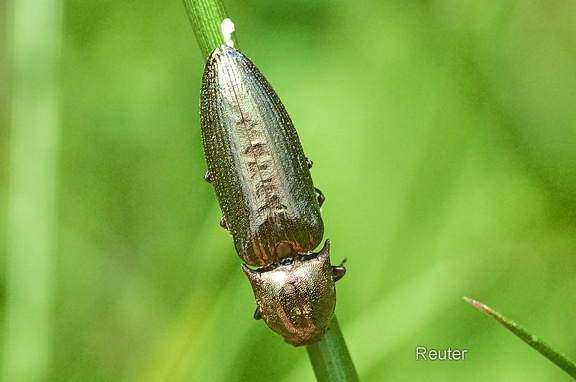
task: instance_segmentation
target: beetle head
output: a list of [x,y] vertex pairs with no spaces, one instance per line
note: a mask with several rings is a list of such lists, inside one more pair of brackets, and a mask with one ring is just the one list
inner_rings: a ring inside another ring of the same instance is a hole
[[285,341],[295,346],[308,345],[322,338],[327,329],[335,309],[336,297],[334,282],[337,277],[330,263],[329,249],[330,245],[328,239],[323,248],[319,253],[308,256],[299,256],[272,269],[260,270],[252,270],[244,265],[242,267],[252,286],[258,307],[255,317],[262,318],[273,331],[284,337]]

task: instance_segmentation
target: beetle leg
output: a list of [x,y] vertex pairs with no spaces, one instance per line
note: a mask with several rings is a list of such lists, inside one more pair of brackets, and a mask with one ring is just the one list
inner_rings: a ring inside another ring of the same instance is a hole
[[228,228],[227,223],[224,217],[222,217],[219,224],[220,224],[221,227],[227,230]]
[[311,169],[313,166],[313,161],[311,159],[307,158],[306,157],[306,162],[309,169]]
[[209,183],[212,183],[213,181],[212,174],[208,171],[207,171],[204,176],[204,180]]
[[317,188],[315,188],[315,190],[318,194],[318,195],[317,199],[320,207],[322,206],[326,198],[322,191]]
[[340,265],[338,266],[332,266],[332,277],[335,282],[341,279],[346,273],[346,269],[344,266]]
[[261,312],[260,313],[260,309],[261,308],[257,307],[253,316],[255,320],[259,320],[262,319]]

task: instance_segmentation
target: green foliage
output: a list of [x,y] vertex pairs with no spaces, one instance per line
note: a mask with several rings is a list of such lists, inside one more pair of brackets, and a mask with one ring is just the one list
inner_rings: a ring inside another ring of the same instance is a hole
[[[376,2],[335,1],[325,2],[227,2],[226,7],[241,36],[242,49],[268,77],[290,112],[306,153],[316,163],[311,171],[316,185],[327,195],[323,216],[335,264],[347,257],[348,274],[338,284],[338,318],[361,380],[443,381],[448,380],[561,381],[569,378],[542,357],[461,303],[462,294],[497,302],[560,349],[576,349],[574,325],[576,250],[576,104],[573,49],[576,10],[570,2]],[[203,60],[180,2],[65,2],[60,83],[61,105],[56,234],[50,380],[134,381],[313,380],[305,349],[288,346],[252,317],[256,305],[227,233],[218,227],[219,213],[212,188],[201,179],[206,169],[200,139],[198,101]],[[465,362],[415,362],[415,346],[469,349]],[[6,220],[8,173],[2,165],[0,221]],[[0,136],[0,164],[8,163],[9,135],[3,127]],[[6,276],[0,278],[0,312],[6,313]],[[8,36],[9,23],[2,23],[2,36]],[[0,110],[11,110],[5,96]],[[0,80],[11,82],[10,73],[2,73]]]
[[573,361],[569,359],[561,352],[552,347],[537,336],[503,315],[493,310],[489,307],[479,302],[466,297],[464,297],[465,300],[477,308],[493,318],[530,346],[570,375],[572,378],[576,379],[576,365]]
[[330,325],[329,329],[321,340],[311,345],[307,346],[307,350],[317,381],[322,382],[358,382],[358,376],[353,364],[336,317],[334,317]]
[[[187,13],[201,50],[204,57],[208,57],[216,47],[223,45],[226,41],[223,38],[221,26],[224,19],[228,18],[221,0],[183,0],[184,6]],[[237,48],[238,46],[237,41],[234,41]],[[234,35],[229,37],[234,40]]]

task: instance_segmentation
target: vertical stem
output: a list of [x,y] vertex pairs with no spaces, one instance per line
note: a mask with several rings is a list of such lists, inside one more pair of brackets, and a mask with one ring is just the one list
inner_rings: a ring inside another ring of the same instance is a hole
[[[308,354],[318,381],[358,381],[358,377],[347,348],[339,326],[334,316],[330,328],[321,341],[307,347]],[[207,58],[215,48],[225,43],[221,30],[221,23],[227,16],[221,0],[183,0],[188,15],[203,54]],[[237,48],[237,41],[233,35],[234,44]]]
[[326,382],[343,381],[351,382],[358,381],[359,379],[349,353],[343,336],[337,321],[336,316],[334,316],[329,329],[322,340],[314,344],[307,346],[307,351],[317,379],[320,382]]
[[[221,0],[183,0],[184,4],[186,10],[204,58],[207,59],[214,49],[226,43],[222,35],[221,28],[222,21],[228,17],[223,4]],[[238,45],[234,36],[232,38],[237,48]]]
[[4,347],[3,376],[6,381],[42,381],[48,379],[51,363],[53,272],[55,238],[58,130],[59,118],[58,69],[61,33],[61,12],[59,0],[15,0],[12,4],[13,17],[12,63],[12,98],[10,144],[8,205],[6,313]]

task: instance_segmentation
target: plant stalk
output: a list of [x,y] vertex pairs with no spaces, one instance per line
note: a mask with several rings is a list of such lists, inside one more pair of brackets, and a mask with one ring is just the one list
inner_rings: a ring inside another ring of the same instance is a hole
[[58,161],[60,122],[60,106],[59,75],[62,29],[62,9],[60,0],[15,0],[8,3],[12,16],[7,20],[11,25],[11,106],[9,155],[2,155],[9,170],[6,266],[6,284],[3,306],[5,313],[3,339],[3,360],[0,366],[0,380],[11,381],[48,381],[53,361],[52,347],[54,291],[57,230]]
[[[339,381],[358,381],[358,377],[336,318],[334,316],[330,327],[322,340],[306,348],[318,381],[328,382]],[[221,29],[221,22],[228,17],[221,0],[183,0],[188,15],[203,55],[206,59],[216,47],[226,44]],[[237,42],[233,34],[232,39],[237,48]]]
[[465,300],[480,310],[484,312],[493,318],[530,346],[563,370],[571,376],[576,379],[576,363],[561,352],[555,349],[535,335],[513,321],[483,304],[470,298],[464,297]]
[[318,382],[353,382],[359,380],[337,320],[335,315],[327,332],[321,340],[311,345],[307,346],[308,355]]
[[[221,25],[222,21],[228,18],[225,8],[221,0],[183,0],[184,5],[204,58],[207,59],[214,49],[225,44],[221,29]],[[235,47],[239,46],[233,33],[232,37]]]

